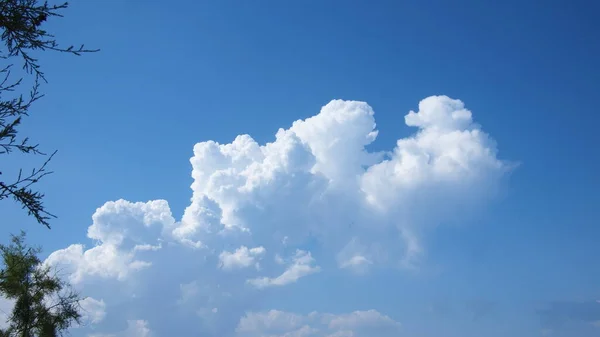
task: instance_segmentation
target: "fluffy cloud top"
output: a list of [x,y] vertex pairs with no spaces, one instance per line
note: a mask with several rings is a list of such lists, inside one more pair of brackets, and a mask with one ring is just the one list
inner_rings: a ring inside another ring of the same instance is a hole
[[[335,100],[324,106],[319,115],[294,123],[290,129],[277,131],[275,142],[260,145],[247,135],[238,136],[232,143],[223,145],[211,141],[196,144],[191,162],[193,167],[192,202],[174,232],[174,236],[187,242],[211,241],[214,233],[237,238],[246,233],[269,249],[279,250],[284,237],[291,244],[302,243],[309,235],[315,235],[335,250],[341,251],[346,248],[347,259],[339,260],[340,265],[348,266],[397,258],[372,245],[383,235],[392,234],[393,241],[404,240],[405,246],[401,254],[409,258],[422,252],[418,234],[424,228],[435,225],[441,220],[455,215],[456,207],[483,199],[490,194],[496,182],[511,167],[496,158],[496,144],[472,120],[472,116],[461,101],[442,96],[432,96],[422,101],[417,112],[411,111],[405,118],[407,125],[418,127],[418,132],[414,136],[398,140],[397,145],[390,153],[370,153],[365,149],[377,136],[373,110],[364,102]],[[433,202],[440,204],[434,213],[427,209]],[[348,251],[348,243],[362,252]],[[351,222],[355,226],[348,231]]]
[[[192,200],[179,221],[174,220],[167,201],[132,202],[121,200],[107,203],[95,211],[87,235],[96,244],[89,248],[76,244],[50,254],[46,263],[63,266],[71,273],[71,282],[82,285],[93,279],[125,281],[135,279],[143,272],[159,269],[154,275],[169,274],[169,284],[160,285],[173,288],[176,296],[206,301],[197,305],[212,319],[233,311],[211,310],[231,302],[233,298],[269,287],[291,286],[302,278],[322,270],[339,268],[364,273],[372,266],[387,267],[418,265],[419,258],[426,249],[421,237],[444,221],[460,219],[474,206],[492,196],[499,181],[511,166],[497,158],[496,144],[473,120],[471,113],[461,101],[444,96],[431,96],[420,102],[418,111],[410,111],[405,117],[406,124],[417,129],[412,136],[400,139],[392,150],[384,152],[369,152],[366,148],[378,135],[372,108],[365,102],[335,100],[325,105],[316,116],[294,122],[288,129],[278,129],[273,142],[259,145],[250,135],[240,135],[227,145],[209,141],[195,144],[192,160]],[[361,336],[372,321],[396,328],[396,323],[375,311],[366,311],[343,316],[320,314],[290,318],[294,323],[291,328],[261,334],[295,336]],[[193,261],[201,273],[188,272],[194,279],[186,278],[183,272],[174,273],[176,264],[171,261]],[[249,320],[259,314],[248,314],[240,323],[237,331],[252,335]],[[215,335],[224,336],[234,332],[220,329]],[[151,282],[155,280],[138,278],[139,282]],[[276,317],[285,313],[269,312]],[[244,305],[235,302],[238,309]]]

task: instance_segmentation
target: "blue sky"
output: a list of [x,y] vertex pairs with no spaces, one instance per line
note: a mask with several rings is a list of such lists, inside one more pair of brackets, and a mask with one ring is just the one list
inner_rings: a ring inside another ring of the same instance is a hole
[[[46,53],[42,59],[50,84],[21,131],[46,148],[60,150],[51,167],[55,172],[39,185],[47,195],[47,207],[59,216],[48,232],[10,203],[2,203],[5,236],[25,227],[33,244],[42,244],[50,262],[64,266],[96,315],[86,327],[72,330],[74,336],[134,335],[143,336],[449,336],[597,336],[600,332],[599,230],[592,205],[598,204],[597,91],[600,86],[598,4],[592,1],[500,2],[462,1],[263,1],[163,2],[153,1],[73,1],[64,18],[51,21],[48,27],[61,41],[101,48],[101,52],[80,58]],[[369,136],[374,119],[378,133],[375,141]],[[399,138],[406,141],[399,152],[393,153]],[[99,255],[81,255],[96,246]],[[473,117],[452,113],[468,109]],[[206,141],[235,145],[222,148]]]

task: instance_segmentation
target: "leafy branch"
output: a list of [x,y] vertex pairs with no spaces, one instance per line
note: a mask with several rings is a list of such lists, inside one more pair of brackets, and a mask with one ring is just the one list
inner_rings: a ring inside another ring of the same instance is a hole
[[[44,96],[40,92],[41,83],[48,82],[34,53],[46,51],[52,51],[80,56],[84,53],[99,51],[94,49],[86,49],[83,44],[77,48],[72,45],[63,48],[57,43],[53,35],[42,28],[43,24],[49,19],[55,17],[62,17],[59,11],[68,8],[68,2],[56,5],[49,5],[47,1],[41,2],[37,0],[0,0],[0,38],[5,46],[4,50],[0,50],[0,59],[8,63],[0,72],[0,155],[8,155],[14,151],[27,154],[46,156],[47,158],[39,168],[32,170],[31,174],[25,176],[20,169],[16,178],[10,182],[0,166],[0,200],[11,198],[18,203],[41,224],[50,228],[49,219],[56,217],[48,212],[43,205],[44,194],[34,190],[31,186],[50,173],[46,168],[56,151],[49,155],[39,150],[39,144],[32,144],[28,137],[20,137],[19,128],[24,118],[29,116],[32,104]],[[23,66],[21,74],[33,76],[32,85],[27,95],[15,93],[24,84],[24,76],[12,78],[14,64],[13,60]]]
[[0,332],[0,336],[23,337],[53,337],[61,335],[74,323],[79,324],[82,316],[79,295],[70,288],[69,284],[51,273],[51,268],[45,265],[39,257],[41,249],[37,247],[30,247],[25,244],[25,232],[17,236],[13,235],[10,245],[0,245],[0,254],[2,262],[2,269],[0,269],[0,293],[6,298],[14,301],[14,306],[8,317],[8,327]]

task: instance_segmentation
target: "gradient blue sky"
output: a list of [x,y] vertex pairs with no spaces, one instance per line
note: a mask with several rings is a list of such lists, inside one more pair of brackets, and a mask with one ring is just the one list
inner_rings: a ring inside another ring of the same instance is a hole
[[[211,140],[227,144],[240,134],[249,134],[260,144],[273,141],[277,130],[314,115],[332,99],[365,101],[373,108],[379,134],[369,151],[392,150],[397,139],[408,137],[417,130],[406,126],[403,117],[429,95],[446,95],[464,102],[478,125],[497,142],[498,158],[521,164],[500,182],[501,190],[488,202],[456,211],[459,225],[439,226],[420,237],[426,256],[416,268],[378,268],[359,276],[323,267],[322,271],[277,289],[251,293],[240,312],[279,310],[303,315],[313,311],[338,314],[373,309],[401,323],[399,336],[573,336],[600,336],[600,276],[597,211],[600,161],[597,139],[600,44],[600,24],[596,19],[600,4],[593,1],[255,1],[73,1],[64,18],[50,21],[47,28],[65,43],[83,43],[102,52],[79,58],[47,53],[41,60],[51,84],[44,87],[47,96],[37,104],[21,130],[47,149],[60,150],[50,167],[56,172],[41,183],[48,208],[59,216],[48,232],[7,202],[0,205],[5,221],[3,235],[26,228],[33,243],[42,244],[47,254],[75,243],[94,244],[85,234],[95,210],[109,200],[125,199],[133,202],[166,199],[175,219],[179,222],[191,198],[190,157],[195,143]],[[126,318],[145,320],[155,336],[228,335],[227,327],[241,318],[232,311],[209,328],[193,314],[198,308],[176,309],[188,322],[175,329],[162,313],[167,294],[176,300],[178,288],[130,302],[105,299],[107,317],[95,326],[72,331],[76,336],[125,330]],[[97,299],[124,285],[109,279],[81,292]],[[176,275],[195,274],[187,259],[169,263]],[[327,251],[327,244],[307,243],[302,246],[316,254]],[[428,206],[435,214],[437,201]]]

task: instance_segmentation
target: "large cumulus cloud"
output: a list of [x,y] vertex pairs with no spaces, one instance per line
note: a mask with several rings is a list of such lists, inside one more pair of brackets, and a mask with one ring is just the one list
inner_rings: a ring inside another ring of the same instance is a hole
[[[512,166],[497,157],[496,143],[473,120],[472,114],[461,101],[444,96],[433,96],[420,101],[417,111],[409,111],[404,122],[416,130],[412,136],[398,140],[395,148],[385,152],[370,152],[366,148],[378,135],[372,108],[365,102],[335,100],[325,105],[317,115],[293,123],[291,127],[277,130],[274,142],[259,144],[250,135],[240,135],[227,145],[209,141],[195,144],[192,160],[192,200],[179,221],[174,218],[166,201],[133,202],[122,200],[108,202],[96,210],[87,234],[95,243],[89,247],[77,243],[51,254],[46,263],[64,267],[75,285],[110,296],[107,287],[127,287],[120,295],[131,295],[132,303],[143,303],[144,288],[160,286],[164,294],[173,294],[173,301],[193,312],[200,321],[198,329],[222,336],[238,334],[284,336],[360,336],[369,334],[368,325],[349,322],[374,320],[387,323],[386,328],[399,328],[395,320],[375,311],[353,311],[352,307],[347,314],[314,314],[297,317],[295,325],[286,330],[256,332],[247,326],[265,315],[248,311],[244,300],[267,289],[290,286],[324,270],[334,270],[367,273],[371,267],[394,268],[405,266],[418,267],[419,258],[426,250],[421,237],[445,220],[460,219],[468,209],[492,196],[501,179]],[[228,324],[220,325],[222,315],[232,316]],[[279,317],[287,313],[271,311],[267,315]],[[139,317],[130,317],[131,322],[141,322]],[[105,298],[108,311],[112,302]],[[230,322],[238,322],[236,330]]]

